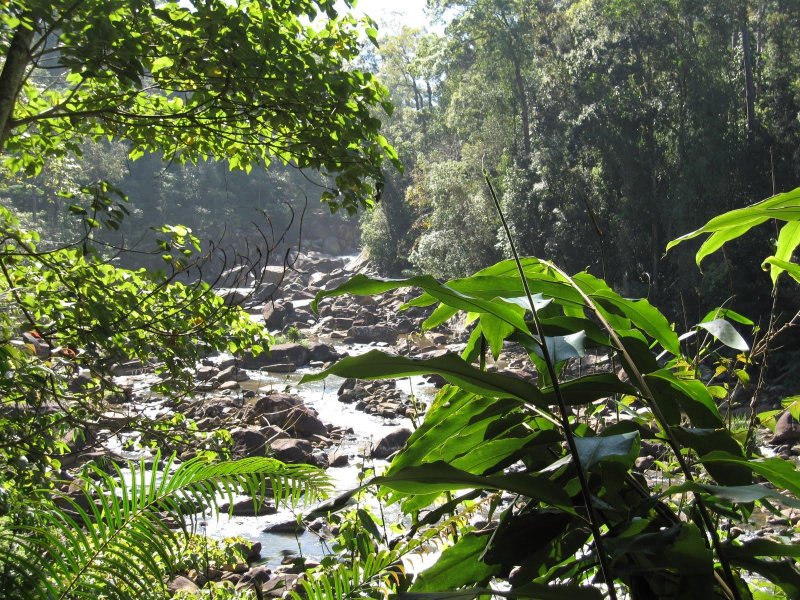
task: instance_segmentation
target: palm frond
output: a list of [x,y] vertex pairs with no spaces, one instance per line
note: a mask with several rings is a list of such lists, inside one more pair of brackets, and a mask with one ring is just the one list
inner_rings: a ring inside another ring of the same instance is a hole
[[[171,570],[188,539],[187,517],[206,510],[218,510],[221,499],[232,501],[234,495],[242,493],[252,497],[257,506],[271,493],[276,502],[295,506],[302,500],[309,502],[324,496],[329,488],[329,480],[321,470],[305,465],[287,465],[274,459],[261,457],[213,463],[201,457],[176,465],[174,454],[159,470],[159,456],[149,465],[143,461],[131,467],[128,484],[122,470],[115,466],[115,472],[108,474],[95,467],[81,480],[83,496],[78,500],[62,496],[58,505],[37,515],[38,525],[0,531],[0,586],[8,598],[97,598],[122,599],[151,597],[155,588],[164,588],[163,578]],[[182,526],[177,530],[169,526],[176,521]]]

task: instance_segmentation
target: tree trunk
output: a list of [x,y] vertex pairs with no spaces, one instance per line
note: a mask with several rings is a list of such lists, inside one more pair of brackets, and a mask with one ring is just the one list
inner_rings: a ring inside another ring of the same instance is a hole
[[30,62],[30,50],[34,35],[34,31],[20,25],[15,32],[8,50],[0,77],[0,152],[4,146],[5,141],[11,129],[10,125],[16,100],[24,80],[26,69]]
[[745,80],[746,124],[748,141],[752,141],[755,131],[756,124],[755,115],[755,89],[753,77],[752,56],[752,50],[750,42],[750,38],[745,15],[745,20],[742,21],[740,31],[743,50],[743,61]]
[[523,148],[526,160],[531,156],[531,140],[529,114],[529,110],[526,90],[524,80],[522,76],[520,62],[512,47],[511,52],[511,58],[514,69],[515,85],[520,106],[523,140]]

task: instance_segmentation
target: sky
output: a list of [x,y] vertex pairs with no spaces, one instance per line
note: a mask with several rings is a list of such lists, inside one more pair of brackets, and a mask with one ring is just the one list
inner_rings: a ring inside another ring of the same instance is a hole
[[382,26],[380,30],[385,30],[387,26],[398,25],[397,29],[403,25],[422,28],[427,27],[433,30],[439,29],[425,16],[424,10],[427,0],[358,0],[354,13],[358,15],[367,14]]

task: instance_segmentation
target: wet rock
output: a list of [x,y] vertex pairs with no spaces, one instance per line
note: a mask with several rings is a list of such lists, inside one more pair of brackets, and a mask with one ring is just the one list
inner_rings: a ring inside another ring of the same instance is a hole
[[231,390],[235,390],[240,388],[240,384],[236,381],[227,381],[219,385],[218,389],[221,391]]
[[261,542],[254,542],[251,544],[247,542],[239,542],[236,546],[242,555],[248,563],[259,559],[261,555],[262,546]]
[[201,366],[197,371],[195,377],[200,381],[207,381],[217,376],[219,372],[219,369],[213,366]]
[[[248,498],[234,502],[233,507],[228,503],[220,504],[220,513],[227,514],[230,512],[233,516],[252,516],[274,514],[277,512],[275,505],[270,502],[262,502],[260,506],[256,506],[251,498]],[[259,551],[260,553],[260,544]]]
[[317,412],[307,406],[297,406],[290,410],[287,415],[284,427],[298,436],[306,438],[316,435],[326,436],[328,432],[326,426],[317,416]]
[[234,456],[240,457],[265,456],[268,446],[268,438],[258,429],[251,426],[246,428],[240,428],[232,429],[230,433],[232,438],[234,447],[233,452]]
[[776,422],[774,436],[770,442],[772,445],[792,443],[800,440],[800,424],[791,414],[788,410],[783,412]]
[[167,590],[171,596],[179,592],[186,592],[192,594],[200,593],[200,587],[188,578],[180,575],[172,579],[167,585]]
[[293,372],[297,370],[297,365],[290,363],[281,363],[277,364],[271,364],[261,367],[262,371],[277,373],[288,373]]
[[270,579],[266,584],[262,585],[261,592],[270,597],[279,598],[289,591],[295,590],[299,591],[299,575],[293,574],[281,574]]
[[265,305],[262,313],[266,327],[271,331],[280,331],[286,326],[294,322],[296,317],[293,305],[289,303],[284,303],[270,302]]
[[300,533],[305,530],[305,526],[294,519],[269,524],[263,529],[263,533]]
[[235,588],[237,591],[257,586],[260,588],[270,580],[272,573],[271,569],[263,565],[259,566],[253,567],[243,574],[240,579]]
[[309,441],[297,439],[279,439],[271,442],[270,446],[274,457],[283,462],[297,464],[313,464],[313,447]]
[[401,428],[389,434],[382,439],[372,451],[372,457],[382,459],[388,458],[403,447],[412,434],[411,430],[405,428]]
[[379,342],[390,343],[394,343],[399,333],[391,327],[374,325],[372,326],[354,326],[349,329],[347,339],[352,342],[357,343],[375,343]]
[[340,355],[332,346],[322,343],[314,343],[309,346],[309,359],[314,361],[331,362],[339,359]]
[[250,379],[246,373],[234,365],[228,367],[219,371],[214,377],[217,382],[222,383],[230,381],[240,382],[241,381],[246,381]]
[[274,392],[260,397],[254,401],[249,401],[245,408],[242,419],[248,423],[272,424],[282,427],[290,410],[298,406],[302,405],[302,399],[297,396],[281,392]]
[[347,466],[349,463],[349,458],[347,454],[339,450],[335,450],[328,455],[329,466],[338,468]]

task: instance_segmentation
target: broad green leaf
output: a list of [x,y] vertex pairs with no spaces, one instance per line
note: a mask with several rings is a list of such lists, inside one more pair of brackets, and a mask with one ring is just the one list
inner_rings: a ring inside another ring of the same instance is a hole
[[[637,394],[636,388],[622,381],[614,375],[609,373],[599,373],[601,374],[589,375],[560,383],[560,389],[567,405],[580,405],[587,404],[602,398],[607,398],[616,394]],[[541,390],[547,403],[551,405],[557,404],[553,387],[549,386]]]
[[[779,233],[774,258],[780,261],[789,262],[795,250],[800,243],[800,220],[786,223],[781,229]],[[777,265],[771,264],[771,276],[774,286],[777,282],[777,278],[783,269]]]
[[644,333],[659,342],[664,349],[675,355],[680,355],[680,343],[677,335],[664,315],[655,308],[645,299],[632,300],[624,298],[610,288],[604,281],[584,272],[575,275],[573,279],[583,290],[588,295],[599,304],[601,308],[622,314]]
[[704,465],[723,464],[729,464],[748,469],[766,479],[778,488],[788,491],[800,499],[800,476],[794,463],[778,457],[752,459],[748,460],[743,457],[732,454],[723,450],[714,449],[699,458]]
[[153,61],[151,68],[151,73],[155,74],[174,65],[174,60],[167,56],[160,56]]
[[749,351],[749,345],[729,322],[724,319],[719,318],[710,321],[699,323],[697,326],[707,331],[715,338],[723,344],[731,348],[742,351]]
[[719,318],[728,319],[747,326],[753,326],[754,322],[750,319],[728,308],[719,307],[708,312],[704,318],[699,322],[704,323]]
[[712,395],[701,381],[694,379],[680,379],[666,369],[662,369],[645,375],[645,380],[658,401],[663,400],[677,402],[681,408],[689,417],[695,427],[702,428],[722,428],[724,424]]
[[480,558],[490,538],[489,535],[477,535],[473,533],[468,533],[460,538],[454,545],[444,550],[435,564],[418,575],[411,588],[410,592],[435,592],[441,590],[453,589],[466,585],[479,583],[498,572],[498,566],[484,564]]
[[322,298],[338,296],[346,294],[361,295],[373,295],[404,287],[419,287],[436,300],[456,309],[483,314],[490,314],[503,321],[512,327],[524,332],[528,329],[519,308],[499,299],[486,299],[469,296],[453,288],[439,282],[431,276],[423,275],[405,279],[387,280],[371,278],[362,274],[358,274],[333,290],[324,290],[318,293],[311,305],[312,310],[317,312],[318,303]]
[[638,456],[640,447],[640,441],[638,432],[631,432],[614,435],[593,437],[576,437],[575,441],[582,468],[588,470],[600,462],[605,461],[621,462],[627,469],[631,467]]
[[387,354],[376,349],[361,355],[346,357],[327,369],[315,374],[305,374],[299,383],[318,381],[332,374],[347,378],[374,379],[430,374],[439,374],[450,382],[476,394],[498,398],[513,398],[544,408],[542,394],[535,386],[512,376],[486,372],[470,365],[458,356],[450,353],[437,357],[426,359],[416,359]]
[[787,557],[800,558],[800,544],[785,544],[766,538],[754,537],[743,541],[728,542],[724,544],[725,553],[729,558],[750,557],[765,556],[781,558]]
[[409,467],[395,471],[391,474],[374,478],[372,482],[406,494],[414,495],[438,493],[461,489],[488,489],[506,491],[523,495],[536,501],[559,507],[573,514],[569,498],[564,489],[543,476],[539,475],[514,473],[494,476],[477,476],[456,468],[442,461]]
[[779,269],[786,272],[800,284],[800,266],[796,263],[781,260],[775,257],[768,257],[764,262],[764,264],[768,264]]
[[659,496],[667,496],[687,492],[700,492],[724,500],[735,503],[749,503],[768,498],[777,500],[786,505],[796,508],[800,508],[800,500],[781,494],[761,484],[754,484],[738,486],[720,486],[695,482],[685,482],[685,483],[671,487]]
[[[560,336],[545,336],[545,343],[547,347],[550,358],[555,364],[573,358],[582,358],[585,354],[586,333],[582,330],[568,335]],[[542,349],[533,339],[530,343],[523,344],[528,350],[533,352],[538,356],[543,359],[544,357]]]
[[749,229],[770,219],[777,219],[791,222],[800,220],[800,187],[788,192],[782,193],[747,207],[731,211],[715,217],[709,221],[702,227],[669,242],[667,246],[667,252],[676,245],[682,242],[704,234],[711,234],[696,255],[696,261],[699,266],[703,258],[717,250],[725,243],[746,233]]
[[[741,447],[729,431],[723,428],[717,429],[706,429],[679,427],[673,427],[672,431],[677,440],[683,445],[695,451],[714,480],[724,486],[743,486],[752,484],[752,477],[743,464],[737,464],[733,462],[706,461],[705,457],[710,454],[721,451],[726,455],[732,456],[741,455]],[[746,462],[742,456],[741,461]]]

